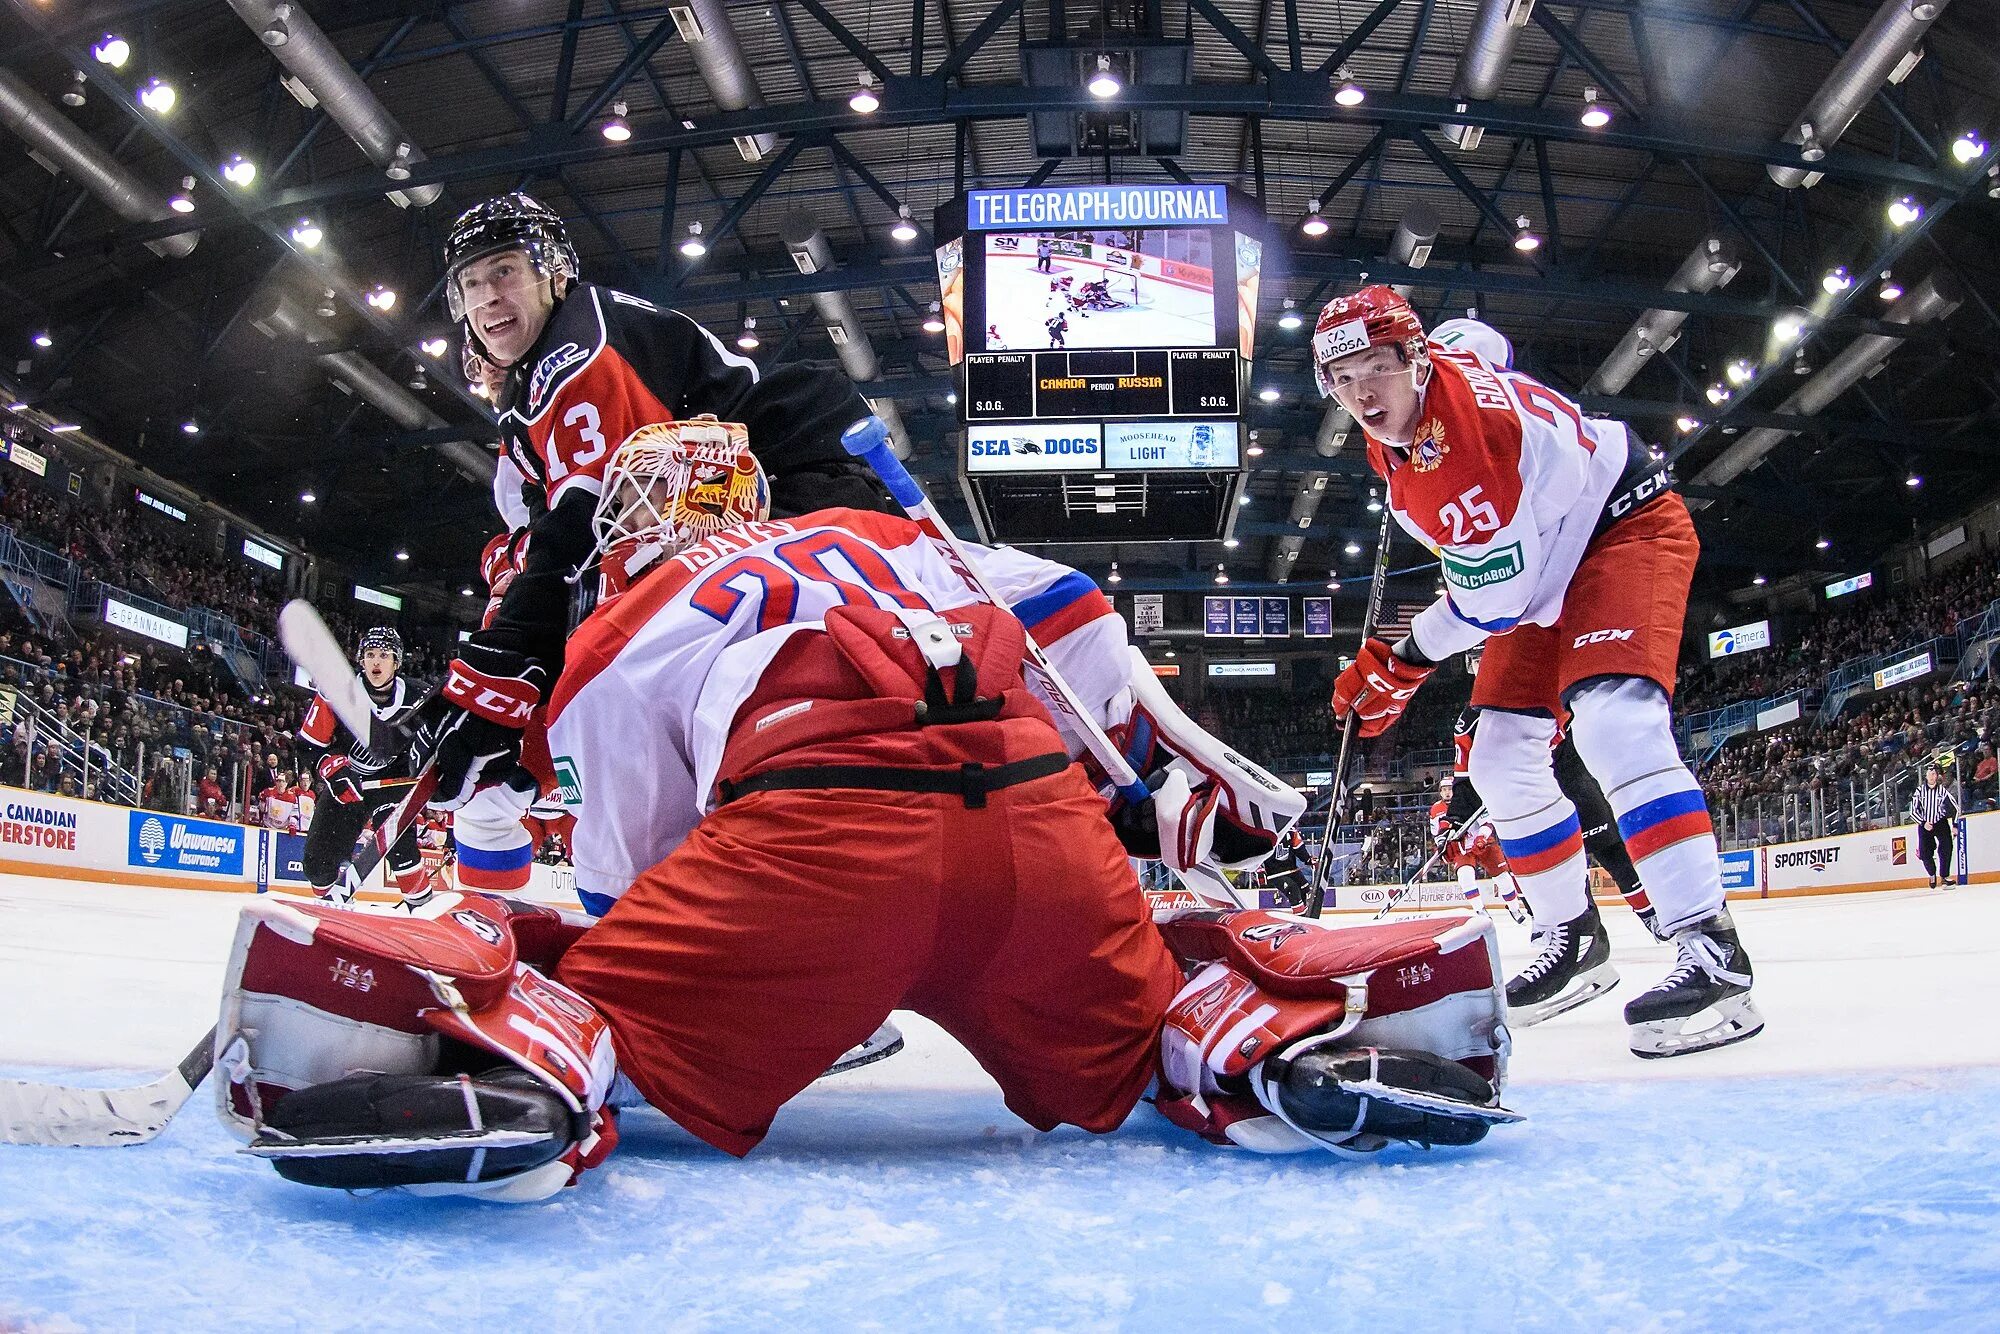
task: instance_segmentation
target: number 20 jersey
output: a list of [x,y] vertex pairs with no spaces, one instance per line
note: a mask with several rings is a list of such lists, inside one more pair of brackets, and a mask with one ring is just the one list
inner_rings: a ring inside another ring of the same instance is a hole
[[1368,439],[1368,462],[1388,483],[1388,500],[1399,525],[1439,556],[1444,594],[1415,617],[1411,628],[1419,651],[1439,661],[1520,624],[1551,625],[1559,618],[1569,585],[1606,505],[1641,444],[1617,421],[1586,418],[1572,401],[1524,374],[1497,366],[1469,348],[1432,343],[1432,369],[1414,442],[1407,449]]
[[[664,562],[584,622],[568,642],[565,669],[547,704],[548,732],[556,783],[577,820],[572,849],[578,891],[598,911],[682,842],[708,808],[735,717],[791,635],[822,631],[827,612],[843,605],[947,611],[979,601],[914,521],[846,508],[733,528]],[[1014,550],[969,548],[984,578],[1046,651],[1088,708],[1100,715],[1127,682],[1126,629],[1094,582],[1072,569]]]

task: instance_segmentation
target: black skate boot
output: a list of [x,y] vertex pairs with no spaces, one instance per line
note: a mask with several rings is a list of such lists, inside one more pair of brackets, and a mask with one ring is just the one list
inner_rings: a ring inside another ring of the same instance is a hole
[[1581,916],[1540,929],[1534,934],[1542,952],[1508,984],[1506,989],[1512,1027],[1529,1027],[1581,1005],[1613,988],[1620,978],[1609,959],[1610,946],[1594,903]]
[[[1751,963],[1740,942],[1727,908],[1674,934],[1679,954],[1677,965],[1659,984],[1638,996],[1625,1007],[1630,1049],[1640,1058],[1655,1059],[1680,1055],[1746,1040],[1761,1031],[1764,1021],[1749,994],[1753,979]],[[1705,1016],[1711,1021],[1697,1028],[1688,1027]]]

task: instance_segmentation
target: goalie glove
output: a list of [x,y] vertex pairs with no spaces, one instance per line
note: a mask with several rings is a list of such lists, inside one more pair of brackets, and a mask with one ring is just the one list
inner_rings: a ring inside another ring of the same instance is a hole
[[1114,828],[1132,856],[1163,862],[1178,871],[1206,868],[1250,869],[1262,863],[1276,845],[1278,837],[1305,812],[1305,797],[1201,728],[1172,701],[1138,649],[1130,649],[1127,715],[1108,730],[1110,738],[1155,795],[1147,809],[1137,809],[1120,799],[1108,811]]

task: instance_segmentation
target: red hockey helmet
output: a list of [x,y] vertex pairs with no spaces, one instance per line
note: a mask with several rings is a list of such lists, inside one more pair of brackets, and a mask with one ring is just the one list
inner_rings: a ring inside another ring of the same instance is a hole
[[1323,397],[1333,397],[1331,366],[1336,360],[1380,345],[1396,346],[1403,350],[1406,364],[1421,370],[1428,362],[1427,342],[1420,319],[1404,296],[1383,284],[1373,284],[1328,302],[1319,315],[1311,343],[1316,378]]

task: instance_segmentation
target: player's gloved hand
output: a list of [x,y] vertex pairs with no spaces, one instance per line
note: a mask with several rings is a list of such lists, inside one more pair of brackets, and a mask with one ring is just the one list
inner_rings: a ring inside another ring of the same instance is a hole
[[1400,716],[1416,691],[1435,669],[1435,665],[1418,665],[1398,656],[1386,641],[1371,636],[1362,646],[1354,662],[1338,676],[1331,701],[1335,719],[1345,720],[1351,712],[1356,718],[1360,737],[1372,738],[1386,731]]
[[332,798],[341,804],[353,804],[362,801],[362,789],[351,771],[350,758],[346,755],[329,754],[321,758],[317,766],[318,776]]
[[482,784],[497,781],[517,767],[523,732],[539,702],[548,673],[540,664],[521,653],[467,642],[449,668],[443,685],[416,713],[413,726],[412,768],[420,773],[424,764],[431,763],[438,784],[429,804],[436,809],[455,810],[466,803]]

